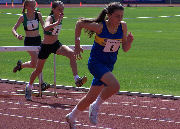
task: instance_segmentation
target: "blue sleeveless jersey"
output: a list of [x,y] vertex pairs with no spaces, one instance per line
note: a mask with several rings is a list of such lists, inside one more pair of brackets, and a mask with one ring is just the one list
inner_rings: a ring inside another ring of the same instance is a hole
[[[111,40],[120,42],[121,44],[122,42],[123,35],[122,24],[119,25],[116,33],[113,34],[109,32],[105,21],[104,21],[102,22],[103,26],[102,32],[98,35],[96,34],[93,46],[92,47],[89,59],[89,63],[92,62],[96,61],[100,62],[104,64],[110,65],[114,65],[117,59],[118,49],[119,51],[120,46],[118,46],[117,50],[112,52],[111,51],[111,50],[108,51],[110,52],[104,52],[104,50],[107,44],[107,40]],[[114,45],[110,46],[113,47],[113,46]],[[110,48],[109,48],[108,49],[112,49]]]

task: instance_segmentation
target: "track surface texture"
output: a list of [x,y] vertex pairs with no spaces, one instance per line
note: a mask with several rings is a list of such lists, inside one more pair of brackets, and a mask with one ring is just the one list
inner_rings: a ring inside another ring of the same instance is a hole
[[[155,98],[145,97],[141,97],[121,95],[115,95],[109,99],[105,102],[101,106],[98,118],[98,124],[95,126],[90,124],[88,116],[88,108],[80,114],[77,120],[77,129],[134,129],[180,129],[180,110],[179,106],[180,104],[180,100],[175,100]],[[25,87],[25,85],[21,85],[4,83],[0,83],[0,129],[69,129],[68,125],[65,119],[65,115],[71,111],[78,102],[86,93],[84,92],[69,90],[61,89],[57,89],[58,95],[58,99],[53,96],[47,96],[43,95],[42,98],[33,96],[32,99],[34,101],[26,101],[23,94],[17,94],[16,91],[19,90],[23,90]],[[49,88],[48,90],[52,91],[53,89]]]

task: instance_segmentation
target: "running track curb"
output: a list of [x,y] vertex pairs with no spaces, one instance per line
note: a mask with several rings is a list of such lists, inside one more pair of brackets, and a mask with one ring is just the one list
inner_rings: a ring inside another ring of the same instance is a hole
[[[180,96],[167,95],[159,94],[144,93],[138,92],[122,91],[120,91],[116,94],[119,95],[135,96],[141,97],[145,97],[158,98],[167,99],[180,100]],[[56,85],[56,88],[59,89],[71,90],[80,91],[88,92],[89,90],[89,88],[82,87],[66,86],[60,85]],[[1,79],[0,77],[0,83],[16,84],[21,85],[26,84],[29,82],[21,81],[11,80],[5,79]],[[40,84],[38,83],[34,83],[34,86],[38,86]],[[53,84],[50,84],[51,89],[52,88],[54,87]]]

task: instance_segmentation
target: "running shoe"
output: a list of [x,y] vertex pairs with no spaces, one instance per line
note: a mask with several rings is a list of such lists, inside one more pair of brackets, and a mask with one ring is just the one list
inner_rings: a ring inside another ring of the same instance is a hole
[[20,60],[18,60],[17,65],[13,68],[13,72],[16,73],[16,72],[21,70],[22,68],[21,69],[22,61]]
[[76,81],[75,83],[77,87],[80,87],[87,82],[87,77],[85,76],[83,77],[79,77]]
[[97,124],[97,119],[98,111],[97,107],[96,109],[92,103],[89,107],[89,119],[92,124],[95,125]]
[[44,91],[49,88],[50,88],[50,84],[49,84],[45,82],[44,81],[41,85],[41,90]]
[[71,120],[69,114],[66,115],[66,120],[69,125],[70,129],[76,129],[76,126],[75,121]]
[[25,97],[27,101],[32,101],[31,97],[32,91],[29,87],[28,89],[28,85],[27,83],[25,90]]

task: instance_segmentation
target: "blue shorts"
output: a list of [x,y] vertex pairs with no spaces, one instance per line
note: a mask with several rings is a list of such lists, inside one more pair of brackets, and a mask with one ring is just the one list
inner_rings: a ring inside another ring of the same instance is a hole
[[94,77],[91,85],[94,86],[100,86],[104,84],[105,87],[106,85],[105,83],[101,81],[102,76],[106,73],[108,72],[112,72],[114,65],[104,64],[98,61],[88,61],[88,68],[90,72]]

